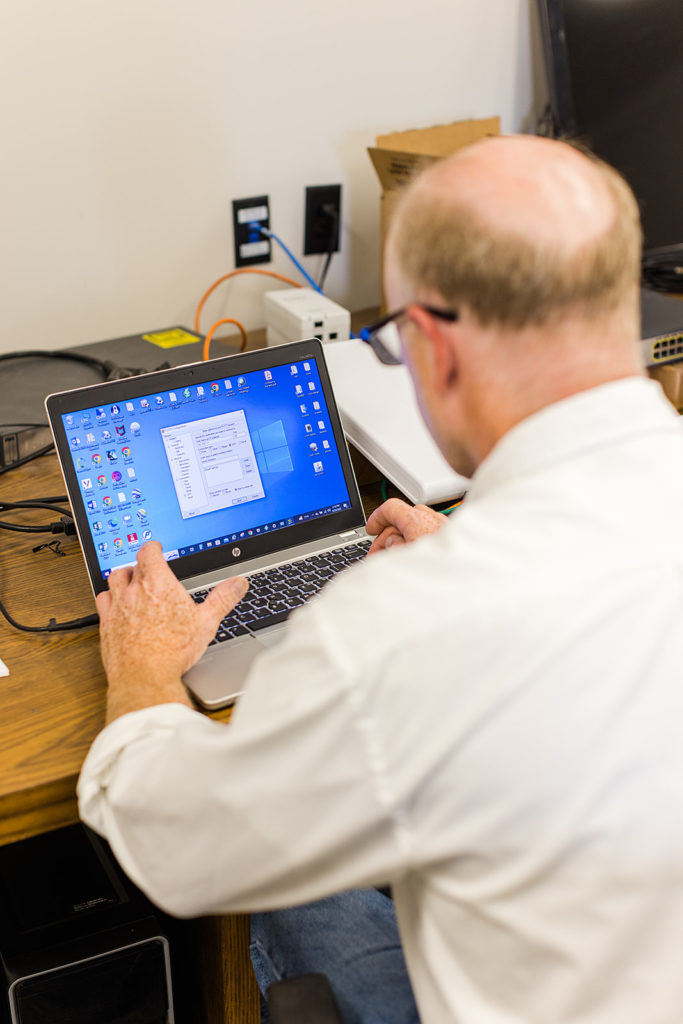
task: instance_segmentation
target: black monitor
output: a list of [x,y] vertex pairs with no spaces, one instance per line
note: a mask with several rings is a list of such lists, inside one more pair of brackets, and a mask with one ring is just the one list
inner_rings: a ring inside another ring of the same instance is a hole
[[646,251],[683,244],[683,4],[683,0],[538,0],[548,81],[553,135],[580,139],[625,176],[639,200],[644,229]]

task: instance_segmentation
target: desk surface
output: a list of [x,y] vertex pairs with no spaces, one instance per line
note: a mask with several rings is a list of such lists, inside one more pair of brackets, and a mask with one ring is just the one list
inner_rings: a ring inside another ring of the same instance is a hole
[[[10,669],[10,676],[0,679],[2,726],[0,742],[0,845],[77,821],[75,788],[79,770],[92,741],[105,722],[105,679],[100,659],[97,629],[51,634],[18,632],[0,617],[0,656]],[[46,625],[53,616],[58,622],[83,617],[96,611],[77,538],[64,539],[62,558],[47,549],[34,553],[33,547],[54,539],[48,535],[0,532],[0,598],[12,617],[24,625]],[[0,476],[0,497],[9,500],[24,500],[65,494],[56,456],[50,454]],[[48,522],[59,517],[44,511],[5,517],[15,522]],[[364,487],[364,501],[369,509],[377,504],[378,486]],[[229,709],[211,716],[227,721]]]

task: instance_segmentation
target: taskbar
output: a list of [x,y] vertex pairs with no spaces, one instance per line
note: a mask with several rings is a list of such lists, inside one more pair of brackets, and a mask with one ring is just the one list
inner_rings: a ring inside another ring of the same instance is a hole
[[213,549],[222,545],[255,536],[259,536],[308,521],[346,510],[351,507],[350,502],[346,501],[327,506],[299,515],[269,522],[247,529],[230,534],[225,534],[205,540],[196,544],[180,548],[175,551],[165,552],[164,556],[167,560]]

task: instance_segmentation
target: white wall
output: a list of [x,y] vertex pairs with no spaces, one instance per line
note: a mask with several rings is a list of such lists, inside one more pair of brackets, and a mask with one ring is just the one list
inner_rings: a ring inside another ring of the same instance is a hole
[[[325,290],[351,310],[377,304],[379,296],[378,185],[366,151],[378,133],[500,113],[505,132],[531,127],[542,100],[539,70],[531,71],[536,0],[347,0],[339,4],[303,0],[3,0],[0,9],[0,110],[1,350],[67,346],[177,323],[192,324],[196,303],[208,284],[232,267],[231,199],[266,193],[271,197],[271,226],[300,257],[303,244],[303,197],[306,184],[343,183],[342,253],[334,258]],[[206,307],[204,330],[221,315],[235,316],[251,328],[262,326],[262,279],[246,275],[227,285]],[[270,268],[297,277],[285,256],[277,252]],[[307,257],[303,263],[316,277],[322,257]]]

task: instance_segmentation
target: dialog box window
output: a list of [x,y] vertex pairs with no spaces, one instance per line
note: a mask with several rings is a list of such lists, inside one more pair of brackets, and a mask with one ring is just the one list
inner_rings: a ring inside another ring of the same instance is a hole
[[245,416],[244,410],[235,410],[221,415],[162,428],[161,433],[182,516],[186,519],[263,498],[265,494]]

